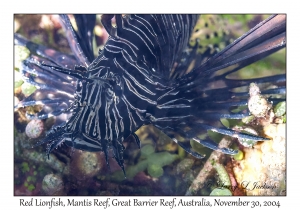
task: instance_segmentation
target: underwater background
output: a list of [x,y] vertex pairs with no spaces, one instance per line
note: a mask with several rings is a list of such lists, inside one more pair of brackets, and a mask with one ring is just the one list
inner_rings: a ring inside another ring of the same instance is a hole
[[[14,195],[157,195],[210,195],[214,189],[221,185],[239,185],[238,189],[229,189],[230,192],[221,192],[237,195],[285,195],[285,125],[286,121],[285,104],[282,103],[271,108],[274,112],[275,116],[270,125],[264,125],[264,134],[276,140],[276,145],[261,143],[252,147],[244,147],[234,139],[224,141],[233,148],[241,149],[239,155],[234,157],[218,153],[191,141],[191,145],[194,150],[202,154],[207,154],[205,159],[197,159],[188,154],[168,137],[153,126],[144,126],[135,133],[141,138],[141,150],[136,144],[134,139],[127,139],[124,157],[127,179],[115,161],[110,157],[110,171],[106,165],[103,153],[99,152],[94,153],[73,149],[63,145],[50,154],[50,159],[46,157],[45,147],[41,146],[32,148],[35,143],[45,137],[45,133],[54,125],[64,120],[67,116],[54,117],[46,120],[27,120],[27,114],[35,114],[42,109],[37,105],[32,107],[20,108],[14,114]],[[201,15],[190,41],[190,45],[194,45],[196,37],[202,40],[202,47],[198,51],[203,52],[211,45],[220,50],[270,15]],[[56,15],[15,15],[15,31],[32,41],[65,53],[71,53],[67,40]],[[282,74],[286,72],[286,50],[282,49],[262,60],[250,65],[229,76],[235,79],[245,79]],[[37,89],[23,80],[18,71],[18,65],[30,55],[28,49],[15,45],[15,84],[14,88],[15,104],[34,93]],[[276,190],[248,192],[241,188],[240,180],[252,179],[255,174],[260,174],[259,180],[276,180]],[[97,15],[94,42],[96,51],[103,47],[108,36],[100,21],[100,16]],[[233,120],[227,120],[223,119],[221,124],[231,128],[238,126],[245,128],[250,123]],[[209,136],[217,142],[221,142],[225,138],[220,134],[208,132]],[[275,157],[281,164],[273,165]],[[196,186],[194,182],[201,182],[201,187]]]

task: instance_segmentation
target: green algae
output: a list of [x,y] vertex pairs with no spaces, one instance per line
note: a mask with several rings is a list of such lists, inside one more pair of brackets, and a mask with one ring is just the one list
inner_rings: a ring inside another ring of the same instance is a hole
[[219,176],[220,182],[221,180],[222,185],[227,186],[231,186],[231,182],[228,174],[226,170],[222,164],[216,162],[212,164],[214,165],[213,166],[216,170]]
[[284,101],[279,103],[275,106],[274,111],[275,115],[278,117],[283,116],[286,112],[286,102]]
[[177,174],[183,173],[189,171],[192,167],[195,161],[195,160],[187,158],[182,160],[177,164],[176,170]]
[[27,58],[29,57],[30,53],[30,52],[27,48],[23,46],[15,45],[14,50],[15,48],[15,56],[14,61],[15,69],[18,70],[21,68],[22,62],[23,61]]
[[36,187],[32,184],[31,184],[26,188],[30,191],[33,191],[35,188]]
[[17,72],[19,71],[14,71],[14,88],[18,88],[19,87],[24,83],[21,73]]
[[244,157],[244,153],[240,150],[239,149],[237,154],[233,156],[235,160],[239,161],[243,159]]
[[147,156],[155,152],[155,148],[150,144],[148,144],[144,146],[141,148],[141,153],[146,156]]
[[147,168],[147,173],[148,171],[149,175],[155,178],[157,178],[163,175],[164,171],[162,167],[160,165],[154,164],[149,164]]
[[22,92],[25,96],[29,96],[33,93],[34,93],[37,88],[34,86],[28,83],[23,83],[21,87],[22,91]]
[[24,173],[29,172],[30,169],[28,163],[27,162],[23,162],[21,165],[21,171]]
[[210,196],[232,196],[232,193],[229,189],[225,188],[215,188],[210,194]]
[[[145,171],[146,169],[150,176],[155,177],[159,177],[163,175],[163,167],[167,165],[169,165],[176,160],[179,159],[179,155],[168,153],[170,152],[161,152],[157,153],[152,153],[149,155],[145,156],[145,160],[141,160],[135,165],[131,166],[127,166],[125,170],[126,174],[125,178],[124,175],[122,171],[121,170],[114,173],[107,178],[114,181],[121,181],[126,179],[131,179],[137,174],[142,171]],[[150,150],[150,146],[144,149],[146,150]]]

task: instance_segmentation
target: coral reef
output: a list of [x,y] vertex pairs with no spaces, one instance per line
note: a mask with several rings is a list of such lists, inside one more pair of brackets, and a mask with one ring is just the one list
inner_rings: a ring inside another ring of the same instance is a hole
[[[147,169],[148,174],[152,177],[157,178],[163,175],[164,173],[163,166],[169,165],[170,164],[179,158],[179,156],[175,154],[172,154],[168,152],[157,152],[155,153],[154,147],[151,145],[147,144],[141,148],[141,152],[142,154],[141,159],[138,163],[138,164],[132,166],[128,166],[126,169],[126,176],[129,180],[130,179],[136,176],[138,173]],[[120,181],[125,179],[125,178],[122,171],[117,171],[117,172],[113,174],[110,178],[111,179]]]
[[44,178],[42,182],[42,188],[46,195],[65,195],[64,188],[63,180],[62,179],[59,175],[51,174],[47,174]]
[[255,116],[256,117],[264,117],[271,106],[271,104],[269,104],[266,98],[260,94],[260,92],[259,88],[255,83],[251,83],[249,89],[249,94],[250,96],[248,102],[248,108],[251,114]]
[[[210,178],[215,175],[215,172],[213,164],[218,160],[218,163],[221,164],[225,162],[227,160],[226,155],[217,151],[213,151],[210,156],[206,161],[204,165],[185,193],[185,195],[197,195],[199,194],[204,195],[204,194],[201,189],[204,189],[210,185]],[[222,148],[223,147],[227,147],[231,145],[232,144],[232,140],[228,137],[224,137],[220,142],[218,146]]]
[[[258,125],[262,126],[262,133],[271,140],[268,141],[260,142],[252,147],[243,147],[244,158],[235,158],[233,161],[234,168],[233,169],[235,176],[240,188],[244,190],[247,195],[286,195],[286,139],[285,135],[286,129],[286,124],[283,123],[283,117],[286,113],[285,106],[285,102],[278,103],[273,109],[268,102],[264,103],[265,107],[263,113],[255,116],[256,118],[252,123],[257,127]],[[253,95],[253,92],[255,96],[259,96],[259,89],[256,85],[250,86],[250,99]],[[255,91],[251,91],[254,86]]]
[[38,119],[35,119],[31,121],[27,124],[25,131],[26,135],[30,138],[37,138],[43,133],[44,129],[44,125],[43,121]]
[[70,163],[70,170],[71,174],[72,174],[80,180],[85,180],[90,178],[96,175],[99,175],[100,171],[104,168],[105,164],[105,159],[102,153],[89,152],[85,151],[78,150],[74,150],[72,154],[72,159]]
[[286,195],[286,164],[285,149],[286,151],[285,142],[285,124],[271,124],[264,128],[266,135],[272,138],[272,140],[263,142],[263,143],[257,145],[253,148],[245,148],[244,151],[245,155],[244,159],[240,161],[236,161],[234,169],[235,176],[241,188],[245,190],[247,195]]

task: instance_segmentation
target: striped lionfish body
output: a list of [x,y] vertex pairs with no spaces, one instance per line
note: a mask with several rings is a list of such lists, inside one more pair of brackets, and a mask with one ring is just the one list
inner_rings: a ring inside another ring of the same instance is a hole
[[[178,78],[177,73],[187,69],[189,65],[184,56],[189,53],[187,45],[199,15],[102,15],[103,25],[110,36],[103,49],[95,59],[93,55],[91,34],[95,20],[94,16],[75,15],[78,31],[74,30],[67,15],[61,15],[62,24],[66,31],[72,49],[79,65],[75,65],[74,57],[67,67],[75,67],[71,70],[57,60],[53,62],[48,62],[44,60],[28,61],[24,68],[28,71],[32,66],[49,71],[66,74],[76,82],[76,88],[69,90],[75,92],[67,109],[63,109],[55,115],[65,112],[70,112],[71,116],[63,125],[55,127],[48,133],[46,138],[37,145],[48,143],[47,154],[63,142],[75,148],[90,151],[104,151],[107,164],[109,150],[113,151],[114,157],[124,172],[123,159],[123,141],[132,134],[140,146],[139,138],[134,132],[144,124],[152,124],[164,132],[189,153],[198,158],[204,158],[201,154],[194,152],[188,142],[179,142],[175,136],[179,135],[187,139],[191,139],[207,147],[229,154],[235,154],[236,151],[226,148],[219,148],[217,144],[209,139],[198,139],[198,132],[210,130],[226,135],[259,141],[268,140],[261,137],[246,134],[238,133],[229,129],[213,127],[211,123],[223,118],[241,119],[249,114],[233,114],[228,112],[231,107],[246,105],[246,100],[238,99],[248,93],[235,93],[228,90],[233,88],[247,85],[254,81],[261,83],[270,81],[276,83],[281,82],[285,75],[267,77],[260,79],[245,81],[225,79],[227,75],[280,49],[285,47],[285,17],[278,15],[272,16],[220,52],[212,56],[208,61],[199,61],[192,71]],[[221,81],[225,81],[226,86],[212,88],[211,84]],[[114,16],[116,21],[116,27],[111,26],[111,20]],[[22,39],[16,35],[17,42],[22,43]],[[225,73],[214,75],[218,72],[225,69]],[[38,84],[32,79],[31,83]]]

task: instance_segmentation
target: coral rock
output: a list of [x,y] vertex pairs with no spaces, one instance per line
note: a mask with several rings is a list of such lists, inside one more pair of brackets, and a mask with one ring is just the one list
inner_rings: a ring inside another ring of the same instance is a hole
[[237,181],[240,187],[240,188],[244,189],[247,195],[285,195],[286,191],[286,166],[285,153],[286,147],[285,140],[285,124],[271,124],[264,127],[265,134],[273,140],[265,141],[257,145],[253,148],[244,148],[245,158],[240,161],[234,161],[234,166],[233,170]]

